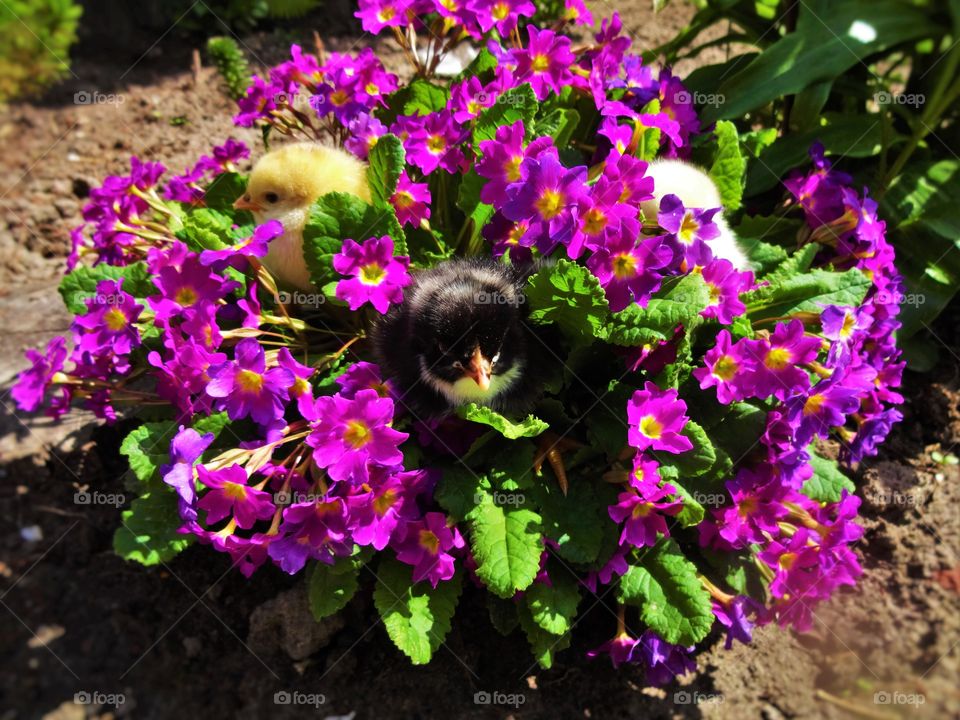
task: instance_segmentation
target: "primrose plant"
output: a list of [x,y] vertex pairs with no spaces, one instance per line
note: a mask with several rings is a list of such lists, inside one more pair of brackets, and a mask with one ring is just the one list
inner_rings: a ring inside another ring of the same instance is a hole
[[[447,634],[465,584],[487,594],[491,623],[504,634],[520,628],[542,667],[569,645],[577,616],[601,597],[619,619],[609,638],[585,638],[615,664],[638,663],[651,683],[664,683],[694,667],[693,653],[716,625],[732,641],[748,642],[757,623],[809,629],[816,606],[863,573],[852,546],[862,536],[854,485],[843,470],[875,452],[897,420],[902,364],[894,342],[901,282],[874,202],[812,147],[810,165],[791,171],[775,207],[740,209],[749,137],[728,120],[704,128],[681,80],[633,55],[617,15],[605,20],[590,41],[574,43],[566,32],[593,19],[577,0],[548,28],[532,24],[533,4],[363,0],[357,14],[367,31],[393,33],[410,62],[413,80],[401,83],[370,51],[314,57],[293,45],[290,59],[253,80],[239,103],[235,124],[338,143],[368,163],[369,202],[342,192],[317,199],[303,228],[303,254],[315,291],[290,295],[260,261],[284,229],[277,220],[259,224],[232,203],[245,192],[248,148],[230,139],[181,175],[168,175],[160,162],[132,158],[130,174],[108,178],[86,205],[60,291],[75,317],[70,333],[29,356],[12,394],[21,409],[60,416],[77,404],[129,430],[120,450],[129,460],[130,503],[114,539],[118,554],[146,565],[165,563],[196,541],[224,554],[247,577],[266,565],[305,575],[317,619],[337,612],[368,582],[390,638],[415,664],[428,662]],[[514,264],[537,263],[525,286],[524,321],[543,340],[547,361],[534,368],[543,391],[531,415],[511,418],[472,403],[433,421],[414,418],[372,358],[366,334],[376,317],[398,304],[416,273],[461,255],[480,254]],[[655,193],[648,163],[658,157],[693,159],[710,170],[724,208],[686,207],[672,194],[645,216],[639,207]],[[711,251],[722,209],[751,265],[740,269]],[[481,48],[472,63],[452,80],[437,79],[446,53],[465,41]],[[779,218],[802,221],[788,243],[767,243],[762,237]]]

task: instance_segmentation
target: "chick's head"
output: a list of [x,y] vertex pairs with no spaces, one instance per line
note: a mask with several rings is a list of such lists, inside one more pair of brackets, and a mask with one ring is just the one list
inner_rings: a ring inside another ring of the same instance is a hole
[[234,204],[234,208],[250,210],[259,224],[268,220],[280,220],[287,230],[301,228],[309,208],[318,198],[327,193],[337,191],[353,193],[366,201],[370,198],[364,164],[351,155],[341,150],[311,143],[299,143],[282,147],[262,157],[252,170],[245,193]]

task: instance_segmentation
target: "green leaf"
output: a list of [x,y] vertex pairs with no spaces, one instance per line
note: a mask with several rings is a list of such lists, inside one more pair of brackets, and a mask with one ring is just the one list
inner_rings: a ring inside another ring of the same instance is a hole
[[171,487],[162,486],[135,499],[130,508],[122,513],[122,525],[116,530],[113,540],[114,552],[125,560],[139,562],[147,567],[168,561],[191,544],[193,537],[176,532],[182,523],[178,510],[178,497]]
[[703,505],[681,484],[675,478],[671,478],[668,483],[676,489],[678,495],[682,501],[683,505],[680,511],[675,517],[682,527],[689,527],[698,525],[703,519],[705,515],[705,511]]
[[198,208],[185,214],[182,219],[183,226],[175,233],[177,238],[184,242],[191,251],[198,252],[205,250],[220,250],[228,247],[232,238],[231,230],[233,223],[233,219],[224,213],[207,208]]
[[319,287],[340,279],[340,275],[333,270],[332,263],[333,255],[339,252],[345,239],[351,239],[359,243],[369,238],[389,235],[394,241],[396,255],[406,255],[405,238],[392,208],[377,208],[348,193],[333,192],[321,197],[312,207],[303,231],[303,252],[313,283]]
[[374,592],[374,603],[383,621],[389,636],[398,648],[416,665],[428,663],[449,631],[451,623],[462,588],[462,572],[458,571],[450,581],[441,581],[434,589],[426,580],[412,585],[412,567],[391,558],[383,557],[377,569],[377,583]]
[[369,153],[367,176],[368,183],[374,203],[385,206],[389,206],[389,200],[395,191],[399,178],[403,171],[405,162],[405,151],[399,138],[391,134],[386,134],[378,139]]
[[480,493],[491,490],[489,479],[474,472],[463,464],[459,464],[444,468],[433,498],[457,521],[463,520],[478,504],[477,499]]
[[730,411],[720,423],[710,429],[710,435],[716,445],[722,448],[736,461],[740,461],[758,443],[759,439],[765,431],[767,424],[767,411],[755,405],[745,402],[731,404]]
[[720,193],[722,204],[726,211],[734,211],[740,208],[743,191],[743,183],[746,163],[740,151],[740,145],[736,127],[731,121],[718,121],[714,133],[717,139],[718,148],[709,172]]
[[359,567],[349,558],[341,558],[333,565],[317,562],[311,564],[307,582],[308,597],[311,612],[317,621],[334,614],[346,606],[358,588],[358,579]]
[[810,463],[814,472],[813,476],[806,481],[802,487],[801,492],[808,497],[819,502],[838,502],[841,498],[842,491],[846,490],[850,493],[855,492],[855,485],[840,469],[836,462],[818,455],[811,445],[808,449],[810,456]]
[[179,426],[171,421],[145,423],[132,431],[124,438],[120,448],[120,453],[128,458],[130,469],[140,483],[148,483],[158,478],[157,472],[160,466],[170,462],[169,446]]
[[491,72],[497,67],[499,63],[497,59],[490,51],[485,48],[481,48],[476,56],[465,69],[454,78],[454,83],[460,83],[473,77],[481,76]]
[[[445,88],[431,83],[422,79],[416,79],[398,93],[404,93],[404,100],[402,114],[407,115],[425,115],[439,111],[447,106],[449,98],[449,91]],[[391,102],[390,106],[395,107]]]
[[657,340],[664,340],[671,336],[677,326],[682,324],[689,330],[700,323],[699,315],[709,302],[709,292],[701,274],[691,274],[684,277],[662,297],[651,298],[645,308],[634,303],[623,310],[613,314],[600,335],[609,342],[619,345],[640,345]]
[[567,146],[580,121],[580,115],[575,109],[558,107],[553,109],[535,121],[533,134],[537,137],[549,136],[554,139],[554,145],[559,148]]
[[511,598],[518,591],[528,588],[539,572],[540,558],[543,547],[540,516],[535,512],[522,508],[503,507],[496,504],[492,494],[486,491],[480,494],[480,502],[467,515],[472,552],[477,563],[476,574],[487,586],[490,591],[502,599]]
[[522,603],[518,609],[520,625],[528,639],[536,662],[544,669],[550,669],[555,661],[555,654],[569,647],[572,635],[568,632],[558,636],[545,630],[535,622],[526,603]]
[[752,321],[768,317],[782,317],[801,312],[821,313],[823,305],[858,306],[872,285],[872,281],[858,269],[854,268],[843,272],[830,271],[817,268],[807,272],[746,293],[743,298]]
[[530,128],[535,113],[539,105],[532,87],[527,82],[498,95],[494,104],[480,113],[475,122],[473,133],[473,143],[476,148],[481,141],[494,140],[497,128],[506,125],[510,125],[522,119],[525,128]]
[[513,632],[519,624],[519,618],[517,604],[514,600],[505,600],[486,593],[486,602],[491,622],[494,627],[501,635],[506,636]]
[[514,440],[520,438],[538,436],[548,429],[549,425],[531,414],[519,422],[513,422],[491,408],[484,406],[480,406],[475,403],[469,403],[456,409],[457,415],[463,419],[490,426],[499,432],[508,439]]
[[584,340],[594,337],[609,319],[609,307],[603,290],[597,278],[583,266],[561,258],[555,265],[543,268],[528,280],[525,296],[530,309],[529,317],[532,322],[540,324],[556,323],[566,334],[575,339]]
[[640,564],[632,566],[620,579],[617,593],[620,601],[640,607],[642,621],[669,643],[687,646],[696,644],[708,634],[714,622],[710,595],[698,580],[696,566],[685,557],[672,539],[664,538],[656,546],[641,554]]
[[589,564],[596,560],[600,552],[604,531],[614,528],[607,514],[607,507],[616,502],[616,490],[611,485],[592,479],[588,476],[579,476],[571,482],[567,495],[563,495],[555,478],[545,468],[545,474],[530,492],[535,503],[539,506],[544,535],[557,544],[557,553],[566,561],[581,564]]
[[246,211],[238,211],[233,208],[233,204],[246,190],[248,180],[247,176],[232,172],[225,172],[217,176],[206,190],[203,201],[206,208],[225,213],[232,218],[236,224],[241,225],[252,221],[252,215]]
[[550,574],[550,584],[543,582],[536,583],[525,592],[524,599],[534,622],[544,630],[554,635],[561,635],[570,631],[575,617],[580,599],[578,582],[566,569],[560,568]]
[[747,65],[727,78],[715,91],[725,102],[703,108],[701,120],[705,125],[723,118],[735,118],[781,97],[797,93],[811,85],[837,77],[875,53],[920,37],[940,34],[940,30],[922,9],[900,0],[849,0],[831,5],[829,12],[816,14],[805,4],[800,5],[797,30],[777,40]]
[[717,456],[713,444],[706,432],[699,424],[691,420],[686,425],[681,433],[691,441],[693,448],[690,450],[671,457],[672,462],[681,472],[685,476],[695,477],[704,473],[716,464]]
[[92,267],[80,265],[62,279],[59,285],[59,291],[67,308],[72,314],[81,315],[86,313],[87,307],[84,301],[96,294],[96,285],[103,280],[117,280],[123,277],[122,290],[139,299],[158,293],[153,283],[145,262],[140,261],[126,266],[114,266],[103,264]]

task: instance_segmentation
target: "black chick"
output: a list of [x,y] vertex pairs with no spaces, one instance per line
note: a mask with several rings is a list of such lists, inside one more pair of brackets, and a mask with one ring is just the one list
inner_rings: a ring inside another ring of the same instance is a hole
[[532,269],[515,268],[488,258],[469,258],[448,261],[415,275],[413,283],[405,291],[404,302],[384,316],[373,328],[372,337],[374,348],[385,377],[392,380],[401,404],[421,419],[438,417],[469,401],[509,415],[521,414],[531,409],[540,389],[530,369],[530,337],[524,318],[523,286]]

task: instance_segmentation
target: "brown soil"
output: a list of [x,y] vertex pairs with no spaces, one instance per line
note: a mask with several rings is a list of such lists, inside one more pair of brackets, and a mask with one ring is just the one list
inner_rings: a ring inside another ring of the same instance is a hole
[[[117,449],[126,427],[98,428],[80,414],[61,427],[11,415],[4,392],[4,417],[0,418],[0,497],[0,718],[177,717],[200,711],[214,717],[295,717],[313,709],[274,703],[277,692],[324,695],[319,717],[356,714],[356,718],[682,718],[958,717],[960,590],[958,469],[933,462],[932,451],[948,453],[960,444],[959,313],[955,304],[936,325],[945,358],[932,374],[906,376],[905,418],[878,457],[860,472],[867,532],[860,546],[866,572],[856,590],[842,594],[817,612],[817,628],[806,636],[764,627],[751,645],[724,651],[718,636],[698,654],[698,673],[663,691],[644,687],[640,673],[584,659],[584,650],[603,641],[612,629],[611,609],[606,602],[585,602],[574,643],[550,672],[531,668],[525,641],[518,633],[504,639],[490,628],[480,593],[466,590],[447,644],[430,666],[416,669],[393,647],[376,619],[368,585],[337,620],[319,627],[306,615],[300,581],[267,567],[248,582],[210,549],[194,546],[166,567],[147,570],[114,557],[110,541],[119,521],[115,507],[75,505],[74,492],[87,485],[103,493],[122,493],[124,465]],[[0,112],[0,209],[0,327],[7,339],[0,349],[0,384],[20,366],[19,351],[65,329],[68,320],[54,291],[69,237],[88,189],[107,173],[124,171],[130,153],[161,160],[177,171],[229,134],[254,143],[254,136],[229,125],[230,106],[210,69],[195,79],[189,70],[191,44],[172,32],[126,72],[155,38],[146,37],[131,58],[101,48],[88,36],[73,69],[78,76],[38,102],[18,104]],[[646,3],[617,3],[640,48],[650,47],[679,29],[691,11],[676,2],[654,22]],[[311,29],[350,28],[340,12],[335,19],[313,16],[289,29],[243,38],[254,55],[275,63],[291,40],[312,44]],[[476,704],[475,692],[522,694],[520,707]],[[83,90],[117,94],[123,103],[74,105],[73,93]],[[124,695],[120,706],[76,705],[77,692]],[[348,34],[324,38],[329,49],[350,49],[358,42]],[[881,692],[898,701],[923,698],[923,705],[885,704]],[[598,16],[613,9],[594,3]]]

